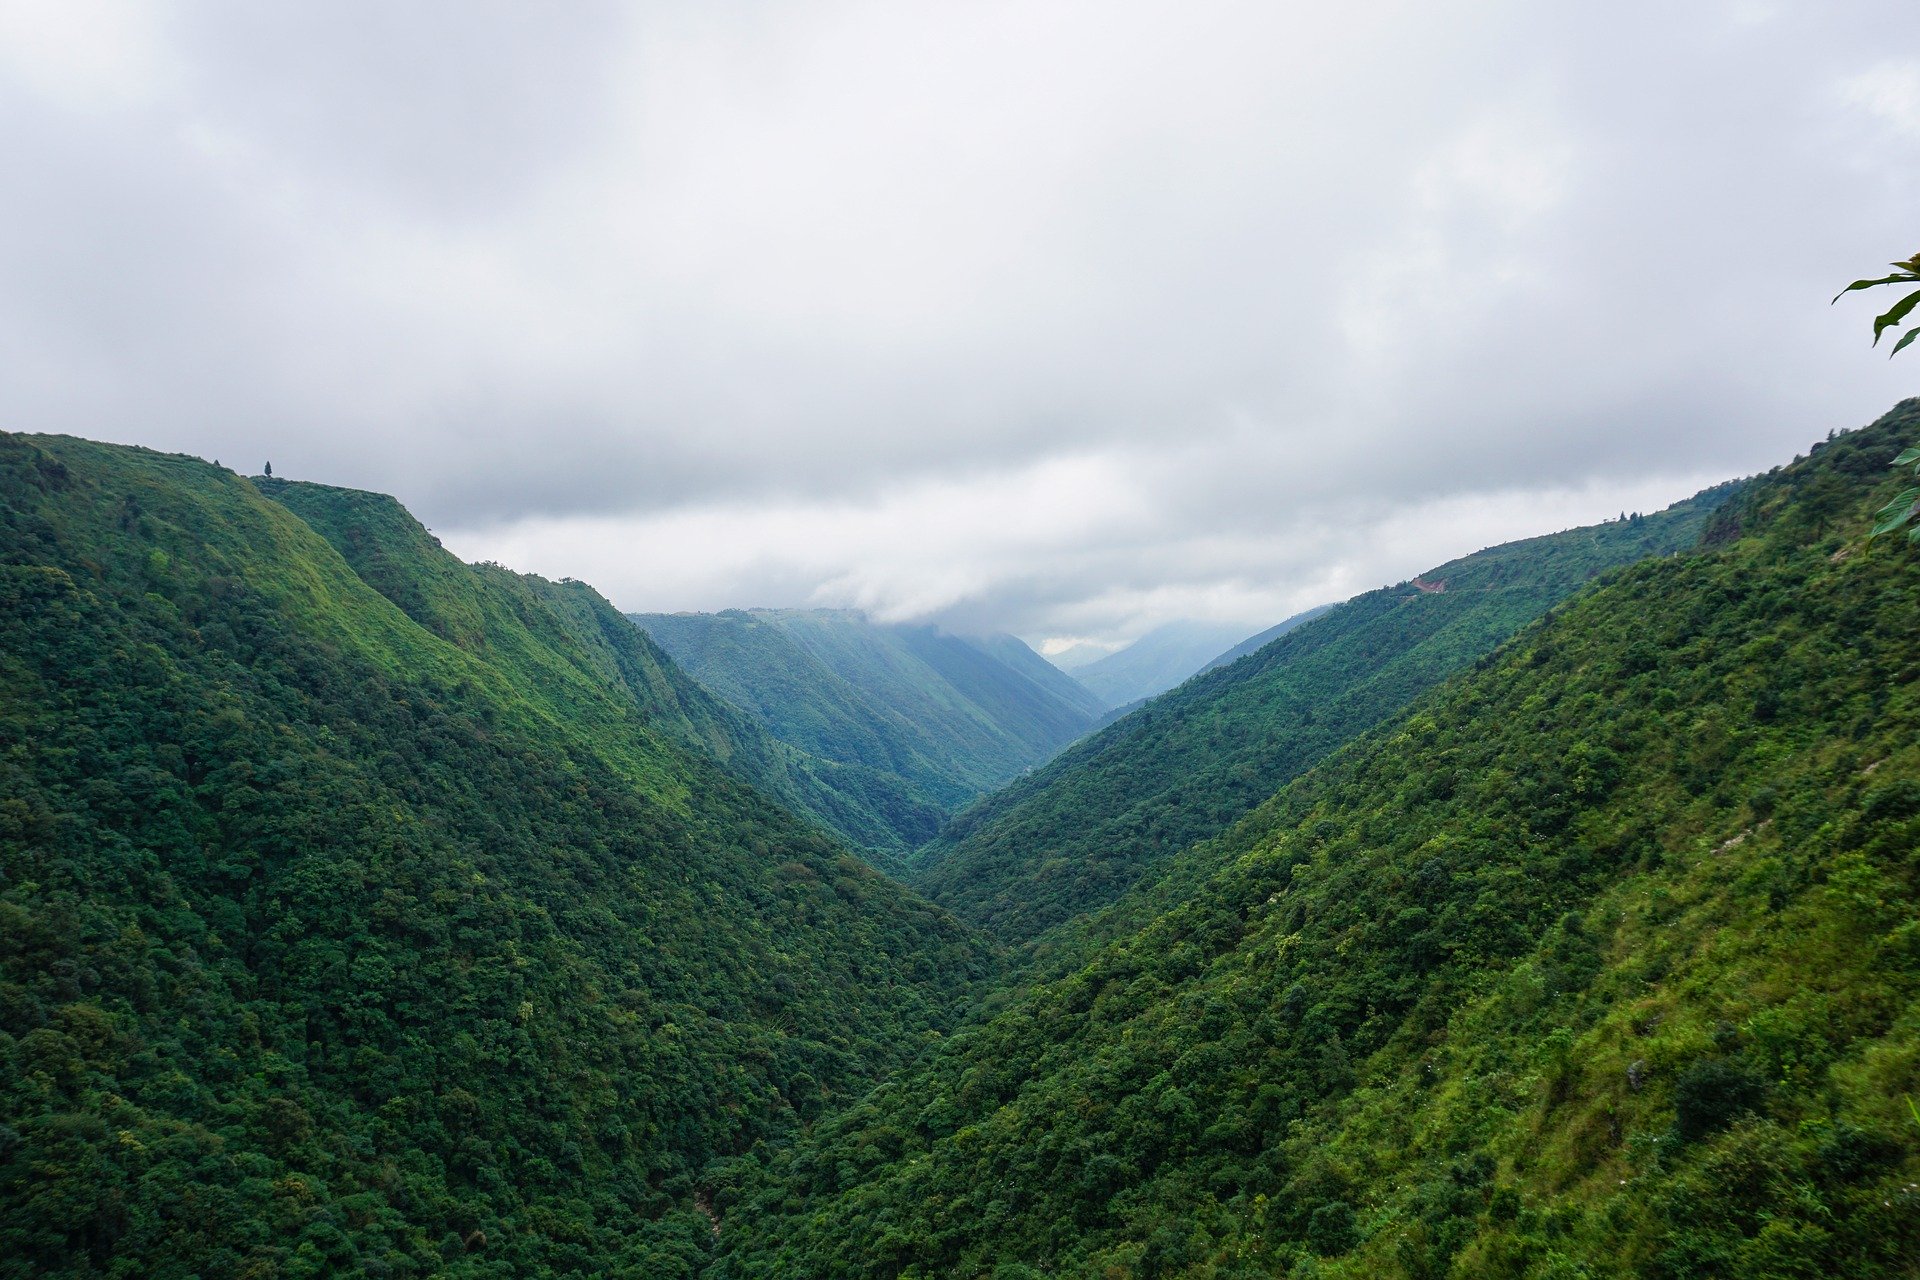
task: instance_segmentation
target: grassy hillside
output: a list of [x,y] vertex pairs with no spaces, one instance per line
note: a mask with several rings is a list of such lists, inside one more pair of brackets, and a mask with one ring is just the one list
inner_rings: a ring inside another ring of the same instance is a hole
[[931,626],[878,624],[856,612],[837,610],[738,610],[712,614],[636,614],[630,616],[704,686],[755,718],[770,735],[813,757],[893,780],[905,801],[894,811],[891,849],[905,851],[934,836],[939,818],[1049,756],[1090,727],[1102,709],[1099,701],[1012,636],[956,637]]
[[1207,1277],[1875,1277],[1920,1275],[1920,664],[1913,643],[1920,561],[1901,546],[1862,550],[1858,534],[1898,482],[1886,463],[1920,434],[1920,400],[1758,482],[1713,522],[1703,551],[1629,567],[1287,787],[1220,841],[1186,855],[1195,892],[945,1046],[723,1193],[724,1275]]
[[886,772],[821,758],[782,744],[747,716],[708,693],[587,584],[569,580],[557,583],[490,565],[468,565],[453,557],[392,497],[322,485],[256,478],[256,488],[293,510],[332,544],[364,580],[432,634],[484,659],[500,661],[527,675],[534,691],[556,693],[584,682],[597,688],[591,696],[629,697],[654,731],[716,758],[736,777],[766,791],[890,867],[907,846],[902,831],[925,837],[937,828],[944,811]]
[[853,1096],[942,1028],[987,959],[967,933],[691,749],[740,749],[736,718],[701,695],[585,589],[458,565],[389,501],[310,486],[260,486],[196,460],[55,437],[0,436],[0,986],[0,1274],[181,1276],[691,1274],[712,1246],[702,1171]]
[[1031,774],[962,813],[918,858],[913,883],[936,901],[1009,941],[1026,941],[1080,913],[1111,903],[1151,869],[1182,848],[1217,833],[1332,750],[1398,711],[1608,569],[1694,544],[1710,512],[1733,488],[1724,485],[1657,514],[1506,544],[1437,567],[1421,579],[1447,588],[1430,594],[1409,583],[1369,592],[1299,626],[1246,658],[1203,674],[1092,735]]

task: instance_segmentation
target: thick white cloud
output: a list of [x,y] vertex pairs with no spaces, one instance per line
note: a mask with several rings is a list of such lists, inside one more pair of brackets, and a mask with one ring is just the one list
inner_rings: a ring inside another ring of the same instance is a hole
[[1920,141],[1920,59],[1906,58],[1880,61],[1857,74],[1846,77],[1840,85],[1842,101],[1879,121],[1896,137],[1909,141]]
[[1176,613],[1263,622],[1508,536],[1680,497],[1707,480],[1767,466],[1916,389],[1912,370],[1865,350],[1865,306],[1824,306],[1837,284],[1911,251],[1920,159],[1920,64],[1886,42],[1911,16],[1893,0],[1574,7],[1468,0],[1445,4],[822,3],[527,6],[509,3],[116,6],[0,0],[0,145],[11,194],[0,210],[0,385],[8,425],[144,443],[397,494],[466,554],[590,580],[632,609],[829,601],[1044,636],[1115,637]]
[[1659,508],[1720,478],[1706,475],[1418,496],[1387,506],[1328,492],[1297,503],[1273,502],[1255,485],[1223,497],[1200,470],[1219,456],[1203,449],[1189,457],[1116,451],[1043,461],[1020,469],[893,486],[866,500],[741,502],[685,507],[644,515],[529,516],[482,532],[444,534],[455,550],[555,576],[572,575],[597,583],[643,582],[649,610],[710,610],[736,606],[744,599],[863,609],[888,620],[939,615],[960,628],[1010,627],[1037,639],[1095,638],[1173,616],[1244,623],[1275,619],[1411,575],[1442,561],[1508,540]]

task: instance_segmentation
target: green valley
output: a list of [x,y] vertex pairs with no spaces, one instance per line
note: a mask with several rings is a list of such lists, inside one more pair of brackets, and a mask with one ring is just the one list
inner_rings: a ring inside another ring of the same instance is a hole
[[1879,1277],[1920,1273],[1920,754],[1912,622],[1920,602],[1920,560],[1861,546],[1868,516],[1891,489],[1888,461],[1920,432],[1920,400],[1758,481],[1712,517],[1700,552],[1626,567],[1286,787],[1223,837],[1184,853],[1176,876],[1193,886],[1081,954],[727,1189],[723,1275],[1226,1277]]
[[[1920,596],[1920,561],[1860,538],[1920,417],[1913,402],[1781,469],[1656,514],[1500,547],[1330,610],[1138,710],[971,809],[929,852],[926,899],[857,858],[834,829],[884,866],[912,837],[891,797],[943,810],[1006,771],[980,744],[1065,740],[1092,716],[1026,647],[807,611],[653,618],[664,648],[586,585],[460,563],[389,497],[237,475],[192,459],[49,436],[0,439],[6,613],[0,793],[0,1274],[293,1277],[338,1274],[509,1276],[1667,1277],[1919,1274],[1920,1097],[1920,712],[1907,636]],[[938,900],[1021,944],[1018,967]]]
[[0,13],[0,1152],[1,1280],[1920,1280],[1920,287],[1913,221],[1920,110],[1911,0],[1640,5],[162,3],[5,0]]
[[934,900],[1010,942],[1027,942],[1080,914],[1111,902],[1167,858],[1222,829],[1350,738],[1397,713],[1418,695],[1468,666],[1606,570],[1690,546],[1733,485],[1722,485],[1659,513],[1507,544],[1441,565],[1417,579],[1438,591],[1404,583],[1367,593],[1289,629],[1260,649],[1193,679],[1071,747],[1055,760],[965,811],[914,859],[913,883]]
[[256,487],[295,512],[331,543],[365,581],[434,635],[477,656],[505,663],[522,674],[526,694],[567,691],[555,714],[567,716],[585,694],[570,688],[585,681],[636,709],[655,732],[719,761],[723,768],[833,832],[884,866],[905,848],[904,836],[936,831],[942,810],[890,773],[790,747],[692,680],[590,586],[573,580],[554,582],[491,565],[466,565],[450,554],[391,497],[315,484],[260,479]]

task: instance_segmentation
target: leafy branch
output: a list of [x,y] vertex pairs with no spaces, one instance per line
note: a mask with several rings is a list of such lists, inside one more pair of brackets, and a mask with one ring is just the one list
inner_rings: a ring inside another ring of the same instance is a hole
[[[1898,271],[1894,274],[1878,278],[1857,280],[1835,295],[1833,302],[1853,291],[1904,283],[1920,283],[1920,253],[1909,259],[1890,263]],[[1920,288],[1902,298],[1874,320],[1874,347],[1889,328],[1898,328],[1920,302]],[[1920,328],[1905,331],[1892,348],[1890,358],[1915,340],[1920,334]]]
[[[1920,485],[1904,490],[1878,512],[1869,537],[1875,537],[1901,528],[1920,515]],[[1834,296],[1833,304],[1850,292],[1904,283],[1920,283],[1920,253],[1909,259],[1891,263],[1897,273],[1879,278],[1857,280]],[[1874,347],[1888,329],[1897,329],[1920,304],[1920,288],[1902,297],[1874,320]],[[1920,475],[1920,447],[1910,447],[1899,454],[1891,464],[1896,467],[1911,465]],[[1892,348],[1889,358],[1898,353],[1920,336],[1920,327],[1904,331]],[[1909,540],[1920,544],[1920,524],[1908,532]]]

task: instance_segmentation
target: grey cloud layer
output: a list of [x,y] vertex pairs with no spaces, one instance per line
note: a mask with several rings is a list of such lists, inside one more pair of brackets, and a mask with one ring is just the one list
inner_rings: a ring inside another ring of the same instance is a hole
[[[1912,25],[1906,3],[1434,4],[529,5],[181,5],[140,11],[74,2],[0,9],[0,161],[12,177],[0,218],[0,390],[9,426],[130,440],[398,494],[468,553],[592,578],[631,608],[835,601],[1045,634],[1116,634],[1173,611],[1253,612],[1424,566],[1526,509],[1526,495],[1577,492],[1595,509],[1779,461],[1831,426],[1864,422],[1915,383],[1863,350],[1864,316],[1823,304],[1839,282],[1920,245],[1920,59],[1887,37]],[[1436,525],[1387,554],[1412,511]],[[1052,503],[1073,515],[1051,522],[1011,508]]]

